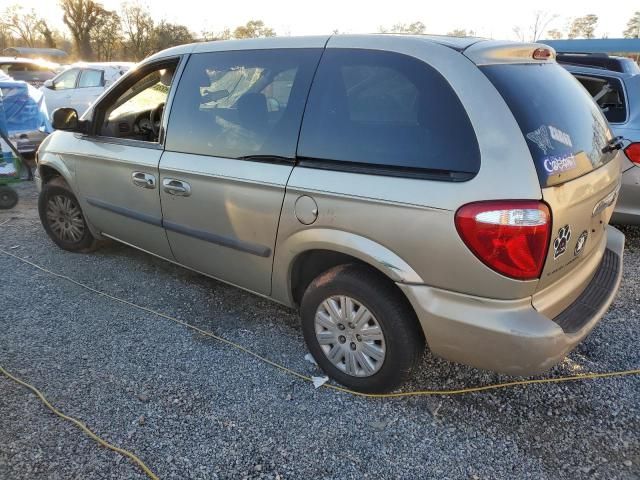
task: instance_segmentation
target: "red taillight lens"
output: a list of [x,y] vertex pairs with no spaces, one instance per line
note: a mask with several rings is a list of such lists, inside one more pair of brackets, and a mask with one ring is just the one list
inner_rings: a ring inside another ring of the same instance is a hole
[[624,150],[625,153],[630,160],[635,163],[639,165],[640,165],[640,143],[631,143],[631,144],[627,146]]
[[546,204],[535,201],[489,201],[469,204],[462,207],[456,213],[455,222],[458,233],[469,248],[481,261],[494,270],[506,276],[521,280],[535,279],[540,277],[546,258],[550,240],[551,218],[549,209]]

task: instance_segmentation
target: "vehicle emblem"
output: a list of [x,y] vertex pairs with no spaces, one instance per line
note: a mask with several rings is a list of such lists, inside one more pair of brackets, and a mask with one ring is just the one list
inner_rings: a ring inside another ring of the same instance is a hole
[[596,204],[594,208],[592,214],[592,218],[598,215],[607,208],[614,204],[617,198],[620,189],[619,185],[614,191],[609,194],[603,199]]
[[569,225],[566,225],[560,229],[559,228],[558,234],[553,244],[554,248],[554,260],[556,259],[566,251],[567,245],[571,237],[571,230]]
[[588,232],[587,230],[584,230],[578,238],[574,251],[574,256],[578,256],[582,251],[587,242]]
[[548,129],[544,124],[537,129],[533,131],[526,134],[526,136],[529,140],[533,142],[543,151],[546,156],[549,150],[553,150],[554,148],[552,144]]

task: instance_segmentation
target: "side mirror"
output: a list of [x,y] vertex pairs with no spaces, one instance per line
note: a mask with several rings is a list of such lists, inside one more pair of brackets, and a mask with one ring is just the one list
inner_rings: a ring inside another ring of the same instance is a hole
[[86,133],[88,122],[79,120],[78,114],[75,109],[63,107],[55,110],[52,115],[52,125],[54,129],[59,130],[71,131],[81,133]]
[[55,84],[53,80],[52,79],[48,79],[44,81],[43,86],[50,89],[55,89]]

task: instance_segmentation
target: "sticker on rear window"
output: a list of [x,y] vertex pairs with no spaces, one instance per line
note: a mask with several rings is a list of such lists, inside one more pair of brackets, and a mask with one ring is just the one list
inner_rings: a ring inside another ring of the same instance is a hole
[[526,134],[526,136],[529,140],[533,142],[546,154],[551,150],[555,149],[554,148],[551,142],[551,138],[547,126],[543,125],[537,129],[533,131]]
[[575,159],[574,155],[570,154],[569,155],[557,156],[552,156],[545,159],[543,163],[545,170],[551,175],[565,172],[573,169],[577,167],[576,159]]
[[548,126],[551,138],[564,145],[569,147],[573,147],[570,135],[559,129],[550,125]]

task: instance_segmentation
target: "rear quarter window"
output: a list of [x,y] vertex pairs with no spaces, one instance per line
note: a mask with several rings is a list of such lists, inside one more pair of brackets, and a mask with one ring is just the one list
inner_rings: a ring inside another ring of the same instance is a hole
[[538,64],[505,64],[485,66],[480,68],[500,93],[511,110],[527,142],[542,187],[560,184],[583,175],[605,164],[615,156],[615,152],[605,153],[601,152],[612,136],[604,116],[589,94],[570,73],[556,63]]
[[413,57],[391,52],[354,49],[328,49],[324,53],[311,89],[302,125],[298,153],[305,166],[357,170],[367,173],[403,176],[417,176],[446,180],[468,180],[478,172],[480,165],[480,153],[475,133],[463,105],[445,78],[432,67]]

